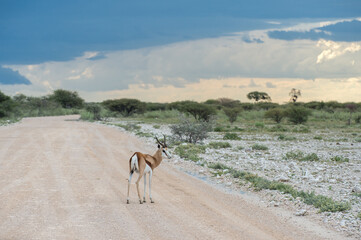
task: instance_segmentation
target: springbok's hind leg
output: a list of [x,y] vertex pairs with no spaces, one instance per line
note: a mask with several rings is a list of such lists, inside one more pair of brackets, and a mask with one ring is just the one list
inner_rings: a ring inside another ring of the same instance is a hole
[[142,202],[140,193],[139,188],[139,183],[142,177],[142,174],[139,174],[139,176],[136,182],[137,191],[140,204],[144,203]]

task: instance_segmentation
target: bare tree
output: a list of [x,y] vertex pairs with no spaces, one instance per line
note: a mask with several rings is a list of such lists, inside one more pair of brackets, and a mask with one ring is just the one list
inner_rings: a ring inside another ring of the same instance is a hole
[[290,101],[291,103],[291,101],[296,102],[299,96],[301,96],[301,91],[294,88],[292,88],[289,94],[290,97],[291,95]]

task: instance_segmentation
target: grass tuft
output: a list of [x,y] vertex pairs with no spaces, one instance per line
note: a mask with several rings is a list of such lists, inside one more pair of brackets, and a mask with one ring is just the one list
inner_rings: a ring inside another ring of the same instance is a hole
[[253,150],[259,150],[263,151],[268,150],[268,147],[264,145],[258,144],[254,144],[252,147]]
[[187,143],[189,144],[182,144],[176,147],[174,152],[182,158],[196,162],[200,160],[199,154],[201,154],[205,153],[206,147],[206,146],[199,145],[193,144]]
[[341,163],[344,162],[349,162],[349,158],[340,156],[335,156],[333,157],[329,160]]
[[230,148],[231,146],[231,144],[227,142],[210,142],[209,145],[211,148],[217,149],[226,148]]
[[238,135],[237,133],[226,133],[223,137],[224,140],[241,140],[241,139]]
[[306,161],[318,161],[320,160],[317,154],[313,153],[305,155],[302,151],[296,150],[298,151],[295,151],[287,152],[284,158],[284,159],[289,160]]

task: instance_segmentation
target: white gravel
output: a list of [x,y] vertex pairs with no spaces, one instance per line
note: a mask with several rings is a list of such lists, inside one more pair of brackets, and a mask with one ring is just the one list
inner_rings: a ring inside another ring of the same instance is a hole
[[[250,172],[271,180],[286,182],[299,190],[307,191],[326,196],[338,201],[349,202],[352,207],[350,211],[331,213],[327,212],[319,213],[318,209],[304,203],[299,199],[294,199],[289,195],[277,191],[265,190],[256,192],[269,202],[268,207],[282,207],[293,211],[296,216],[313,218],[332,228],[345,233],[345,235],[361,239],[361,220],[359,216],[361,212],[361,142],[354,140],[361,137],[355,134],[345,133],[340,130],[330,130],[327,129],[312,133],[284,133],[284,135],[294,137],[294,140],[284,141],[278,139],[279,133],[239,133],[241,140],[222,140],[224,133],[211,133],[209,138],[202,143],[206,144],[216,141],[228,141],[233,148],[221,149],[215,149],[207,148],[206,154],[200,155],[203,160],[197,163],[183,160],[177,156],[173,157],[173,163],[185,171],[204,176],[209,180],[228,188],[244,191],[251,191],[248,184],[232,178],[228,172],[212,178],[214,170],[207,168],[203,163],[219,162],[240,170]],[[172,135],[168,125],[138,123],[142,127],[139,131],[147,133],[153,136]],[[305,154],[316,153],[320,160],[312,162],[307,161],[287,160],[285,156],[287,152],[300,150]],[[349,162],[340,163],[329,160],[336,156],[348,158]],[[263,151],[251,149],[253,144],[259,144],[267,146],[268,150]],[[154,141],[153,137],[142,137],[148,141]],[[314,139],[314,137],[322,135],[322,139]],[[130,122],[118,122],[125,125]],[[244,149],[239,150],[240,146]]]

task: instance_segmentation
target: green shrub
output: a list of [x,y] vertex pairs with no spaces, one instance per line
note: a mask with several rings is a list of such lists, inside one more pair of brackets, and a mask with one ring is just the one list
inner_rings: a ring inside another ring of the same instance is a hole
[[210,120],[212,116],[216,115],[216,109],[211,105],[204,104],[192,101],[181,101],[179,102],[175,102],[168,105],[170,109],[176,109],[181,112],[192,115],[196,120],[203,121],[208,121]]
[[88,112],[92,114],[92,119],[95,120],[100,120],[101,118],[101,114],[100,114],[102,109],[100,105],[95,103],[88,103],[90,104],[86,104],[85,109]]
[[310,153],[312,154],[307,154],[303,159],[302,157],[301,161],[318,161],[320,160],[316,153]]
[[0,118],[6,117],[10,116],[10,112],[13,111],[16,105],[15,100],[14,102],[11,98],[0,91]]
[[177,146],[174,152],[182,158],[196,162],[200,160],[201,160],[198,155],[201,154],[205,153],[206,147],[206,146],[191,144],[182,144],[178,146]]
[[196,143],[208,137],[208,131],[209,133],[212,129],[212,123],[210,122],[200,121],[196,121],[186,118],[182,116],[179,124],[175,124],[171,126],[170,127],[173,135],[178,141],[192,143]]
[[285,116],[285,112],[284,109],[280,108],[274,108],[269,110],[265,113],[265,117],[268,118],[270,118],[271,119],[277,123],[280,123],[284,117]]
[[308,127],[301,125],[297,126],[295,126],[292,130],[292,132],[299,133],[309,133],[310,131]]
[[237,150],[243,150],[245,148],[243,146],[239,146],[238,145]]
[[307,122],[308,118],[311,114],[311,110],[308,109],[304,107],[298,106],[292,106],[287,109],[285,113],[290,122],[291,122],[295,124],[302,124]]
[[237,118],[241,111],[241,109],[238,105],[237,107],[224,107],[223,110],[226,115],[228,118],[230,122],[231,123],[235,122],[237,119]]
[[263,122],[256,122],[255,125],[256,128],[264,128],[265,126]]
[[140,126],[135,123],[127,123],[126,125],[122,124],[114,124],[114,125],[122,128],[126,130],[127,131],[137,131],[141,129],[141,126]]
[[290,130],[284,126],[278,124],[278,125],[272,127],[268,129],[268,131],[273,132],[286,132]]
[[360,122],[361,124],[361,115],[357,115],[355,118],[355,122],[359,124]]
[[122,98],[124,99],[109,100],[103,101],[102,104],[104,106],[111,111],[120,113],[125,117],[131,116],[135,113],[144,113],[146,107],[145,103],[142,102],[136,99],[132,99]]
[[53,100],[58,103],[64,108],[80,108],[83,106],[84,102],[84,100],[83,99],[79,97],[78,93],[75,90],[74,92],[66,90],[60,89],[56,90],[55,90],[52,95],[49,96],[49,99]]
[[218,170],[228,169],[229,168],[225,165],[221,163],[209,163],[208,166],[210,168]]
[[239,134],[233,133],[226,133],[223,137],[224,140],[241,140],[241,138],[237,135]]
[[212,130],[215,132],[223,132],[228,131],[226,130],[221,126],[217,126]]
[[227,142],[210,142],[209,145],[210,147],[215,149],[226,148],[230,148],[231,146],[231,144]]
[[335,156],[331,158],[331,161],[340,162],[349,162],[349,158],[347,158],[340,156]]
[[263,151],[268,150],[268,147],[264,145],[258,144],[254,144],[252,147],[253,150],[262,150]]
[[278,136],[278,140],[287,141],[295,140],[296,138],[297,137],[291,136],[287,136],[283,134],[281,134]]
[[314,139],[317,140],[322,140],[322,136],[314,136],[313,140]]
[[304,153],[298,150],[295,151],[287,152],[284,158],[287,160],[307,161],[318,161],[320,160],[317,154],[313,153],[305,155]]
[[167,103],[158,103],[152,102],[148,102],[144,104],[146,104],[146,111],[162,111],[166,110],[167,106]]

